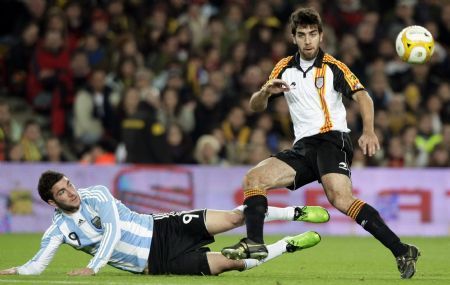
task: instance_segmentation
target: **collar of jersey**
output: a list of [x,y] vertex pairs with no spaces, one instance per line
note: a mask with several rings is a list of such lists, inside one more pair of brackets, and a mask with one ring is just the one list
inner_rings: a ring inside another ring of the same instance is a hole
[[[319,50],[315,60],[313,64],[314,67],[320,68],[322,65],[323,61],[324,53],[320,47]],[[300,66],[300,54],[301,53],[297,52],[294,57],[294,60],[292,61],[292,65],[296,67],[300,70],[302,70]]]

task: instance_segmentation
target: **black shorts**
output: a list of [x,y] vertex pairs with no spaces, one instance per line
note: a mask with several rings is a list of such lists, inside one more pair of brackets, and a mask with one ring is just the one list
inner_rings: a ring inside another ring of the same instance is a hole
[[206,254],[210,248],[202,247],[215,241],[214,237],[209,234],[205,226],[206,209],[200,210],[167,213],[161,214],[153,214],[154,222],[153,235],[148,264],[149,268],[149,273],[153,275],[169,274],[192,275],[211,275],[210,270]]
[[313,181],[317,181],[321,182],[321,177],[326,174],[331,173],[340,173],[351,177],[351,172],[350,167],[351,167],[353,155],[353,148],[350,137],[347,133],[336,131],[330,131],[330,132],[319,134],[301,139],[295,143],[292,149],[282,151],[273,156],[277,158],[291,166],[296,171],[295,182],[286,188],[294,190]]

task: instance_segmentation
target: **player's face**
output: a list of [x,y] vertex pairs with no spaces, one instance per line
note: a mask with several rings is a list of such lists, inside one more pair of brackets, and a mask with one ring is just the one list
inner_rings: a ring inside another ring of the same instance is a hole
[[293,36],[293,41],[297,46],[300,53],[301,58],[307,60],[311,60],[315,58],[318,52],[320,44],[322,41],[323,33],[319,32],[317,25],[310,25],[306,26],[301,26],[296,28],[296,32]]
[[74,186],[67,177],[64,177],[56,183],[55,183],[51,190],[54,199],[49,200],[49,204],[62,210],[67,213],[71,213],[75,212],[79,209],[81,201],[78,193]]

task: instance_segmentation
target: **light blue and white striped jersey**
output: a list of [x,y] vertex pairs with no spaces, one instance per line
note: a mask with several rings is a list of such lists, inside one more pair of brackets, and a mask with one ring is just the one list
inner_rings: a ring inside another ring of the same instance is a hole
[[61,244],[66,243],[93,256],[87,267],[92,269],[97,273],[99,269],[107,264],[122,270],[138,273],[144,270],[147,264],[153,233],[153,216],[141,214],[132,211],[112,196],[107,187],[99,185],[78,190],[81,202],[80,208],[76,213],[67,214],[58,209],[55,212],[52,224],[43,235],[40,249],[34,257],[24,265],[17,268],[20,275],[40,274],[48,265]]

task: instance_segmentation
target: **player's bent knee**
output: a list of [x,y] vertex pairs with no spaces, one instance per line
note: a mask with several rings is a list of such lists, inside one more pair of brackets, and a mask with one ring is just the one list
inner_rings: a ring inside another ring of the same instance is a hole
[[229,220],[233,227],[239,227],[245,224],[245,218],[243,212],[241,211],[235,210],[237,211],[232,211],[229,215]]
[[329,202],[337,209],[340,211],[345,213],[348,209],[352,203],[355,199],[352,197],[348,197],[344,195],[342,195],[336,194],[338,195],[333,195],[328,198]]
[[254,188],[263,189],[268,189],[270,184],[271,184],[271,180],[270,182],[267,177],[264,176],[262,172],[257,169],[253,168],[245,175],[243,183],[244,189],[250,189]]

